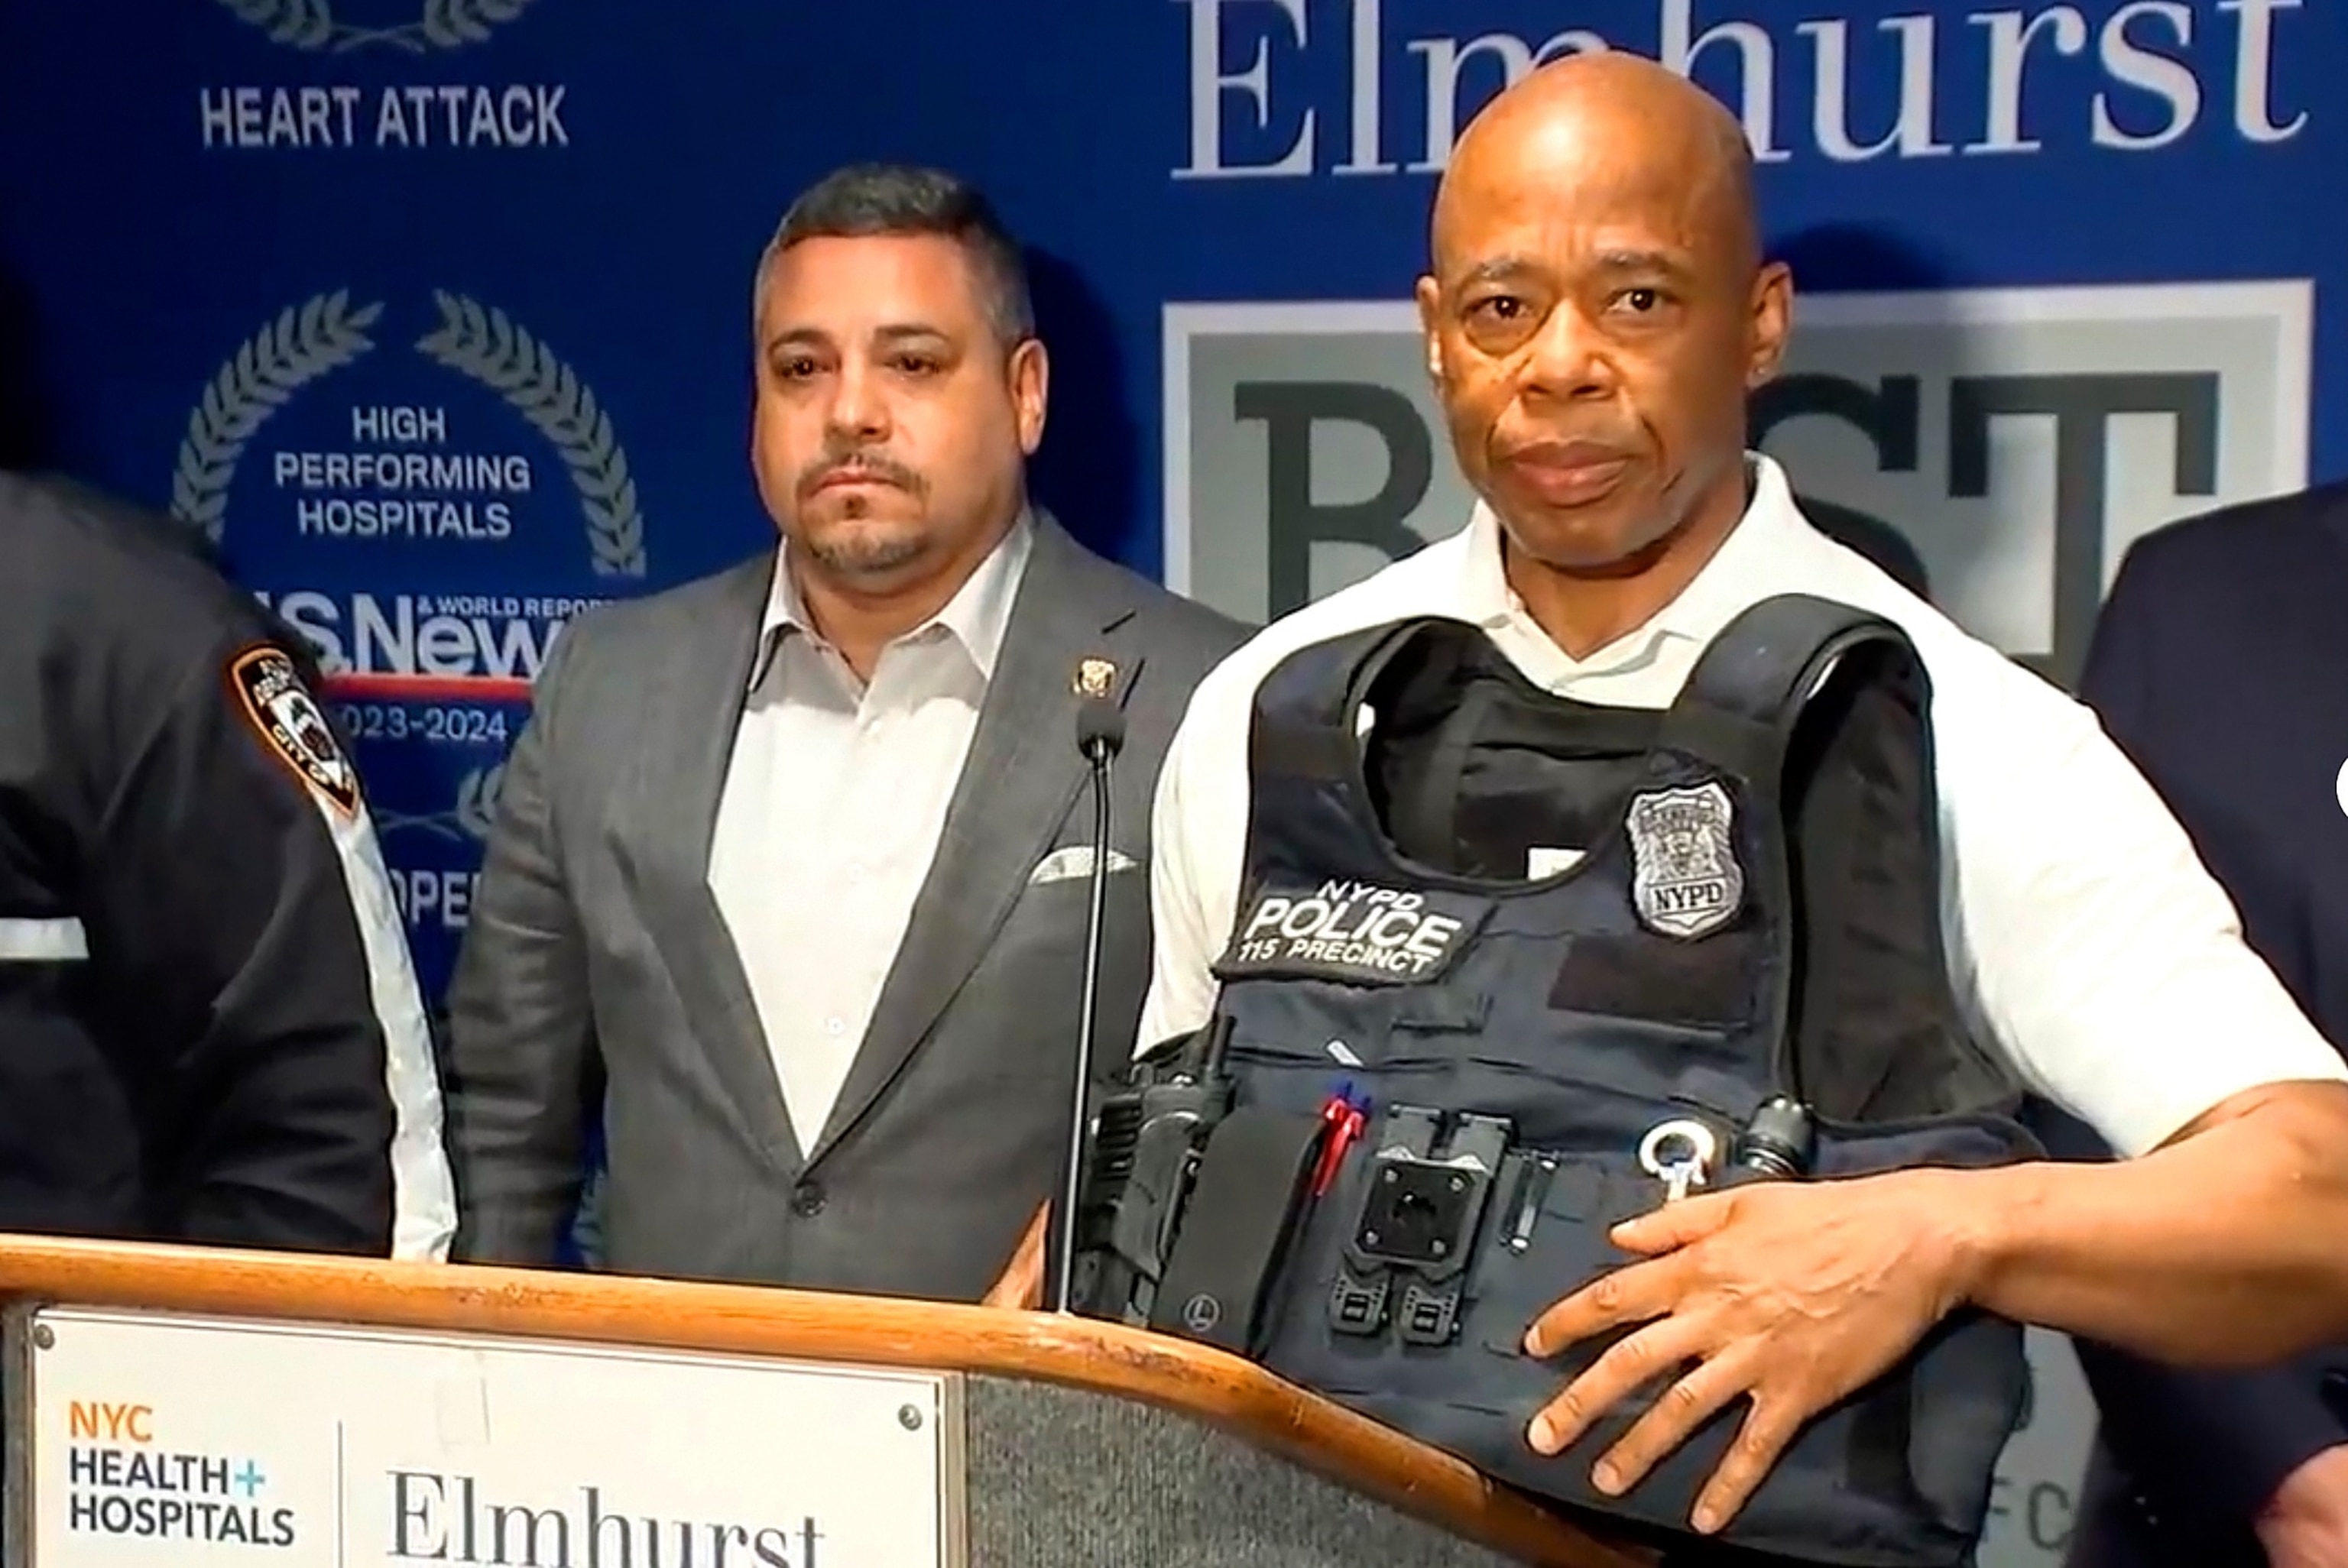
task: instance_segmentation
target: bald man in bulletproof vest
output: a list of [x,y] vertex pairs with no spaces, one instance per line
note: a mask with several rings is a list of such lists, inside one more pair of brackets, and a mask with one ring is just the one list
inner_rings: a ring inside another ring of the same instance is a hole
[[1248,724],[1254,687],[1291,649],[1406,614],[1459,614],[1463,582],[1506,579],[1508,655],[1567,696],[1659,708],[1735,612],[1783,592],[1840,600],[1900,625],[1931,668],[1933,753],[1952,1007],[1981,1046],[2130,1156],[2101,1166],[2034,1161],[1982,1169],[1913,1167],[1842,1180],[1766,1182],[1680,1197],[1609,1232],[1632,1260],[1538,1316],[1523,1342],[1536,1358],[1620,1333],[1528,1426],[1536,1452],[1560,1454],[1641,1388],[1664,1389],[1590,1471],[1599,1491],[1625,1492],[1717,1413],[1740,1430],[1690,1513],[1697,1531],[1723,1528],[1812,1418],[1879,1376],[1962,1307],[2206,1364],[2286,1354],[2335,1337],[2348,1319],[2348,1257],[2328,1245],[2348,1224],[2348,1069],[2246,948],[2174,821],[2084,711],[1826,538],[1795,507],[1782,470],[1745,448],[1748,395],[1776,373],[1794,316],[1789,272],[1765,258],[1744,134],[1722,105],[1654,63],[1612,52],[1554,62],[1499,95],[1461,137],[1437,195],[1430,267],[1417,287],[1428,361],[1460,469],[1484,505],[1462,532],[1265,630],[1199,686],[1164,771],[1152,905],[1157,959],[1138,1038],[1165,1042],[1201,1027],[1216,1005],[1212,966],[1233,924],[1249,813]]

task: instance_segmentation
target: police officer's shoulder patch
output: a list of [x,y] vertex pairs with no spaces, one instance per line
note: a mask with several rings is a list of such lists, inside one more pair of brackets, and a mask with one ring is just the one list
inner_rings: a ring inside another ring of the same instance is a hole
[[1447,889],[1400,887],[1347,878],[1313,881],[1268,880],[1258,887],[1236,925],[1231,946],[1212,968],[1218,979],[1314,979],[1362,985],[1394,986],[1437,980],[1453,966],[1493,907],[1490,899]]
[[345,816],[355,815],[361,801],[357,774],[291,659],[281,648],[267,644],[245,648],[231,659],[227,676],[245,717],[269,752],[306,787]]

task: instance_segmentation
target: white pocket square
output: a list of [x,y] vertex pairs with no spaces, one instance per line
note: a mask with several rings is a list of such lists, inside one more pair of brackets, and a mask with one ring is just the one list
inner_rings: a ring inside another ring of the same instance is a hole
[[[1037,864],[1030,877],[1030,885],[1041,885],[1074,878],[1088,877],[1094,869],[1094,853],[1090,845],[1062,846],[1050,853]],[[1133,868],[1138,862],[1113,847],[1108,852],[1107,870],[1110,875]]]

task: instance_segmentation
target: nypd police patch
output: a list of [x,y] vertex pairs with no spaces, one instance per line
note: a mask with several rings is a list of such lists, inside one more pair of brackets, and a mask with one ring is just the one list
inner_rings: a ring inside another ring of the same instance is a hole
[[361,800],[357,774],[289,657],[275,646],[246,649],[233,659],[229,669],[230,682],[240,699],[246,716],[266,746],[304,784],[345,815],[355,814]]
[[1632,799],[1626,821],[1634,865],[1633,900],[1640,920],[1657,934],[1685,939],[1700,938],[1729,923],[1741,907],[1746,877],[1736,856],[1731,797],[1719,781],[1695,786],[1645,792]]
[[1270,883],[1259,888],[1238,923],[1231,947],[1213,968],[1218,979],[1306,978],[1366,985],[1417,984],[1436,979],[1449,968],[1488,914],[1491,901],[1448,890],[1397,888],[1346,877],[1313,883]]

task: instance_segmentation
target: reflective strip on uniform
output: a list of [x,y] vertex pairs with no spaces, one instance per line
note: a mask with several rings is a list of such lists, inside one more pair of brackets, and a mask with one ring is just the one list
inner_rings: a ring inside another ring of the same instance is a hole
[[347,814],[314,788],[304,792],[315,806],[333,843],[364,948],[371,1006],[386,1046],[386,1083],[396,1119],[390,1152],[396,1200],[391,1256],[409,1260],[446,1262],[458,1224],[453,1174],[443,1143],[444,1111],[436,1060],[404,927],[371,820],[363,804]]
[[86,931],[80,919],[73,917],[0,917],[0,961],[57,962],[85,960],[88,956]]

